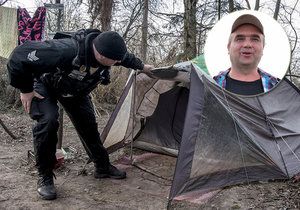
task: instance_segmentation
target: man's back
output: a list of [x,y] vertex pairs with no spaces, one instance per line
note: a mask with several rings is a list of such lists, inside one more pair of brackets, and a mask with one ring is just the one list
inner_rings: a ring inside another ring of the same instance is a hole
[[33,78],[41,76],[44,73],[54,72],[57,71],[57,67],[66,70],[72,70],[72,61],[77,53],[77,45],[75,41],[71,39],[60,39],[58,40],[50,40],[42,42],[34,41],[28,41],[21,45],[16,48],[13,52],[8,62],[7,66],[11,85],[21,90],[26,89],[24,90],[32,89]]

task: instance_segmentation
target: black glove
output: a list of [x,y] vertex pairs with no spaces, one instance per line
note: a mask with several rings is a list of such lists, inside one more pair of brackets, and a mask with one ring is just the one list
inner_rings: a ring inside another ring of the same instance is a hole
[[111,80],[110,82],[110,73],[109,69],[105,69],[101,71],[100,74],[100,79],[101,77],[100,81],[102,82],[99,82],[103,85],[107,85],[110,84]]

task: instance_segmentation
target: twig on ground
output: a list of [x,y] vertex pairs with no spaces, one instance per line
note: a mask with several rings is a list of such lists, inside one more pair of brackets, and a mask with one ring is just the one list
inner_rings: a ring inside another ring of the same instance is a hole
[[132,164],[132,165],[141,170],[152,175],[161,179],[167,180],[168,181],[172,181],[172,179],[167,178],[156,174],[140,166],[135,163]]
[[7,127],[1,119],[0,118],[0,123],[1,125],[7,133],[8,133],[11,138],[16,139],[18,138],[7,128]]

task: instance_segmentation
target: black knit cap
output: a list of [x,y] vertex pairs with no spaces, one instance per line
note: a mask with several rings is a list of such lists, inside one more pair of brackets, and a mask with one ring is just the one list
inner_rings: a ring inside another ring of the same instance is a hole
[[102,55],[108,58],[115,60],[123,60],[124,57],[127,51],[126,45],[122,37],[116,32],[112,31],[107,31],[109,32],[103,32],[96,37],[93,41],[93,45],[94,44],[97,51]]

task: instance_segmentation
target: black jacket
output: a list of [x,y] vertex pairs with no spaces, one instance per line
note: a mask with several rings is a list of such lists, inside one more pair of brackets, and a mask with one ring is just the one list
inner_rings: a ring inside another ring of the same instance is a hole
[[[89,41],[84,43],[88,43],[88,47],[86,49],[84,44],[79,44],[74,38],[56,39],[41,42],[35,41],[28,41],[21,45],[15,48],[10,57],[7,65],[10,84],[14,87],[19,89],[23,93],[33,92],[33,87],[34,79],[42,79],[46,74],[48,80],[57,80],[56,76],[59,76],[59,80],[62,84],[66,81],[73,84],[68,84],[66,85],[73,89],[68,90],[64,87],[58,88],[58,92],[64,90],[64,94],[72,93],[70,94],[87,94],[98,85],[101,79],[101,74],[102,70],[107,70],[109,67],[98,64],[94,56],[92,49],[92,39],[95,37],[91,37]],[[72,77],[71,80],[68,76],[74,69],[79,70],[82,66],[86,66],[87,59],[90,63],[90,66],[98,68],[96,72],[85,78],[81,81],[76,80],[74,84]],[[140,59],[136,58],[134,54],[128,53],[119,65],[129,68],[142,70],[144,66]],[[80,57],[76,61],[75,57]],[[84,87],[78,87],[75,85],[82,86]],[[51,84],[56,89],[55,85]],[[55,84],[58,81],[54,81]]]

